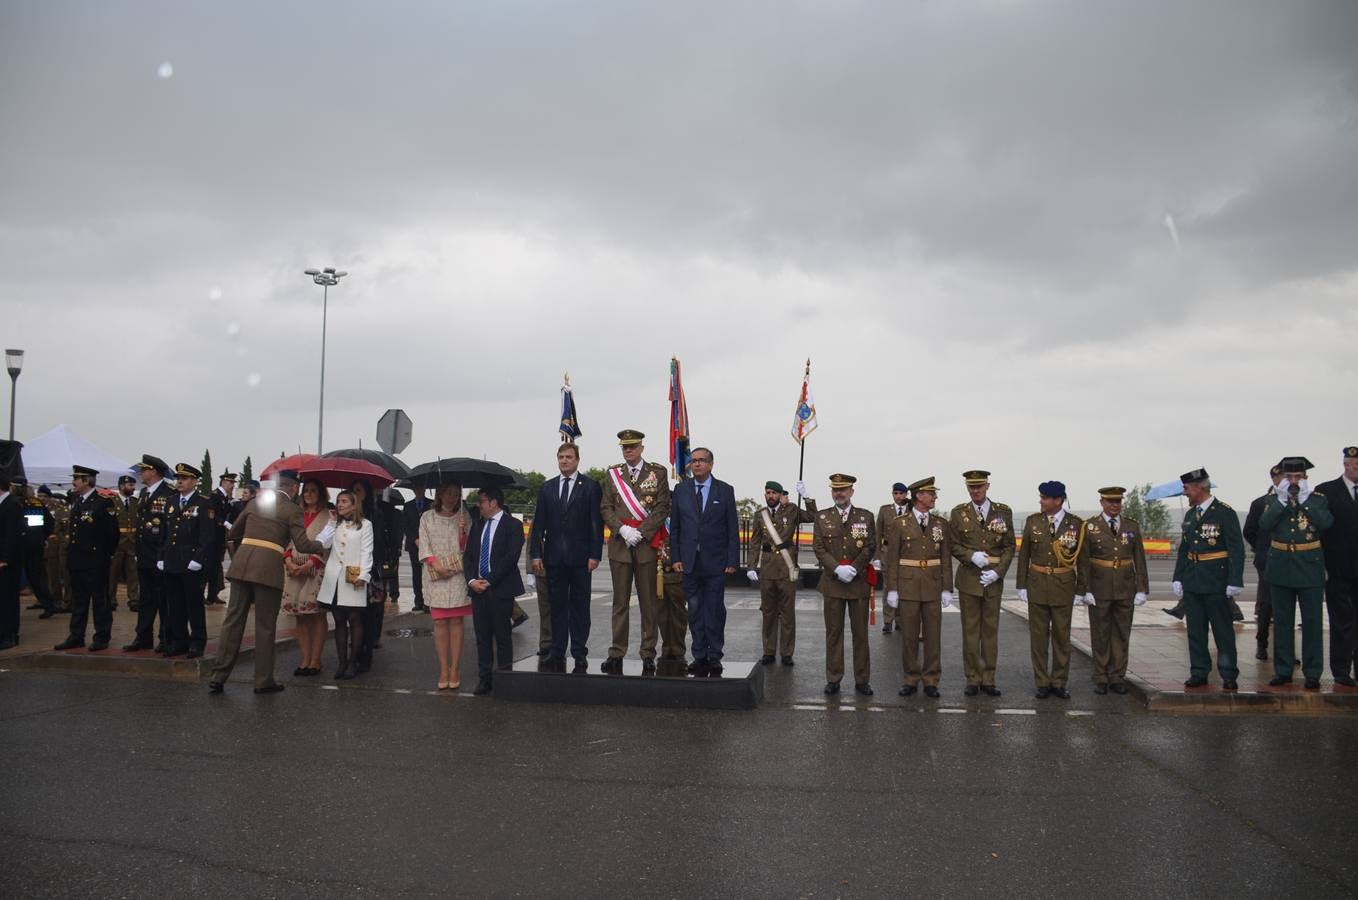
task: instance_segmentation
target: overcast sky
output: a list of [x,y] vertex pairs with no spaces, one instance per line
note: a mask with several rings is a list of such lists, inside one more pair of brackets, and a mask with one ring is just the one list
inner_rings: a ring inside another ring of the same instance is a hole
[[28,351],[19,385],[17,437],[30,440],[60,422],[129,461],[145,451],[196,464],[210,446],[217,468],[315,448],[322,292],[301,271],[331,264],[352,273],[330,296],[325,447],[372,446],[380,413],[401,406],[415,421],[407,462],[464,454],[552,472],[561,373],[576,386],[585,466],[616,461],[618,428],[645,430],[650,458],[666,462],[668,358],[683,361],[694,442],[716,450],[715,474],[755,497],[766,478],[795,482],[798,451],[788,428],[808,355],[821,426],[806,443],[806,479],[823,501],[829,472],[857,474],[864,506],[884,502],[891,482],[938,475],[943,508],[963,499],[962,469],[992,469],[994,497],[1031,509],[1040,480],[1064,479],[1081,509],[1102,485],[1160,482],[1205,465],[1237,505],[1262,492],[1267,467],[1283,454],[1305,453],[1333,478],[1342,446],[1358,443],[1353,387],[1358,373],[1358,2],[751,2],[7,3],[0,5],[0,340]]

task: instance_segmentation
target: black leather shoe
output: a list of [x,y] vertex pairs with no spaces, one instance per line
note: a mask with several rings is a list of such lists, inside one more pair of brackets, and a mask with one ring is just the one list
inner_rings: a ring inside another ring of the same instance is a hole
[[1036,688],[1035,695],[1035,699],[1046,699],[1050,693],[1050,689],[1044,686]]
[[618,657],[609,657],[601,664],[600,671],[606,674],[621,674],[623,670],[623,665],[622,658]]
[[480,679],[472,693],[475,695],[482,695],[490,693],[492,689],[492,684],[490,679]]
[[107,641],[94,641],[89,645],[88,650],[90,652],[99,652],[107,649],[109,645]]
[[709,662],[706,673],[708,677],[721,678],[723,674],[723,665],[719,662]]
[[1334,676],[1334,682],[1336,685],[1340,685],[1348,687],[1358,687],[1358,681],[1347,675],[1343,675],[1341,676]]
[[1290,684],[1293,679],[1281,676],[1276,676],[1269,680],[1269,686],[1277,687]]
[[827,682],[824,689],[824,693],[829,694],[838,694],[840,691],[840,682]]
[[967,684],[964,689],[964,696],[976,696],[979,692],[979,687],[974,684]]
[[859,695],[870,696],[874,694],[874,692],[869,683],[865,682],[855,684],[855,690]]
[[936,699],[940,697],[940,692],[936,685],[926,685],[923,689],[925,695],[930,698]]
[[1304,682],[1304,688],[1310,690],[1319,690],[1320,686],[1320,681],[1316,678],[1307,678]]
[[1109,685],[1109,689],[1115,694],[1122,695],[1128,694],[1129,690],[1125,683],[1114,683]]
[[53,649],[58,651],[72,649],[80,648],[85,646],[84,641],[69,636],[65,641],[55,645]]
[[1184,620],[1184,613],[1182,603],[1172,608],[1161,610],[1166,614],[1180,620]]
[[771,654],[766,654],[760,657],[760,664],[765,666],[773,664],[775,661],[775,656]]
[[882,632],[884,634],[889,634],[893,633],[893,623],[887,623],[883,625]]
[[794,660],[791,655],[784,655],[781,659],[782,665],[787,666],[794,666]]
[[550,655],[550,647],[543,647],[537,652],[537,656],[542,659],[547,659]]
[[1239,622],[1244,621],[1244,615],[1238,603],[1233,600],[1231,604],[1232,606],[1232,622]]
[[1208,682],[1207,677],[1192,676],[1183,683],[1185,688],[1191,688],[1205,686]]
[[1053,687],[1050,692],[1052,697],[1053,696],[1060,699],[1067,700],[1071,699],[1071,696],[1067,688],[1063,687]]
[[210,681],[208,684],[209,692],[212,694],[221,694],[224,689],[224,683],[215,681]]
[[308,670],[302,667],[297,667],[293,673],[293,677],[304,677],[308,674]]
[[514,617],[511,621],[511,628],[516,628],[528,621],[529,616],[525,613],[517,617]]
[[706,660],[694,659],[687,667],[688,673],[699,677],[706,676],[708,667]]
[[642,660],[642,675],[654,675],[656,671],[656,664],[654,658],[647,658]]
[[586,658],[580,658],[575,660],[572,670],[572,674],[586,673],[588,670],[588,663]]
[[1096,683],[1094,687],[1094,693],[1097,695],[1106,695],[1109,690],[1109,686],[1105,683]]
[[898,692],[898,696],[906,697],[914,695],[918,689],[917,685],[904,685]]
[[1268,654],[1266,645],[1261,644],[1257,646],[1255,657],[1257,660],[1264,661],[1268,660]]
[[269,694],[281,692],[285,689],[285,685],[275,682],[263,687],[257,687],[253,689],[253,693],[258,694]]
[[1238,683],[1234,680],[1223,680],[1222,689],[1225,691],[1238,691]]
[[43,620],[51,618],[57,614],[53,611],[49,610],[46,610],[40,614],[38,618]]
[[981,692],[993,697],[997,697],[1001,696],[1001,691],[993,685],[983,685],[980,686]]

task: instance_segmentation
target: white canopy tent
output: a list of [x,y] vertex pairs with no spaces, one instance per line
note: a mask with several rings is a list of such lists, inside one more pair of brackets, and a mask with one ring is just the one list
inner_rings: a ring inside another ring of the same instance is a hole
[[100,471],[95,483],[102,487],[116,487],[117,477],[129,473],[129,463],[117,458],[71,431],[63,424],[24,444],[21,452],[26,476],[30,484],[69,485],[73,465],[81,465]]

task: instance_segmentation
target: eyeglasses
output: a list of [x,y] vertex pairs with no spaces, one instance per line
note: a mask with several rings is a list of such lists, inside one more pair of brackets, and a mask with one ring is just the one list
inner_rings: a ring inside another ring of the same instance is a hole
[[712,460],[707,458],[703,458],[693,457],[691,459],[691,463],[696,464],[700,463],[710,465],[712,464]]

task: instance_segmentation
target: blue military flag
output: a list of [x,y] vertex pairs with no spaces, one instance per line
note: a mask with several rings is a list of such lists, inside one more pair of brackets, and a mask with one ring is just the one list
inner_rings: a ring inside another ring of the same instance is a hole
[[561,389],[561,408],[559,426],[559,431],[564,443],[574,443],[575,439],[581,436],[582,432],[579,426],[576,408],[568,375],[565,375],[565,383]]

